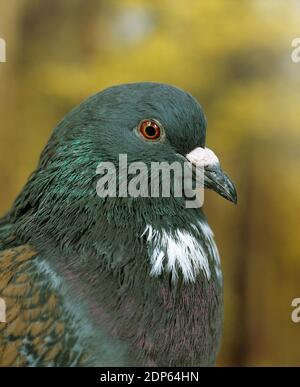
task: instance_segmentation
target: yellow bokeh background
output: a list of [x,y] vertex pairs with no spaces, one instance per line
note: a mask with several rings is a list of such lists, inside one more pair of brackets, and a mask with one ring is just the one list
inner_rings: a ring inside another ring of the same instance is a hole
[[174,84],[190,92],[198,98],[205,110],[208,121],[207,145],[215,150],[222,162],[224,168],[236,183],[239,194],[239,205],[235,207],[211,193],[206,194],[205,211],[212,227],[221,253],[225,282],[225,319],[222,349],[218,361],[218,365],[300,365],[300,324],[291,322],[292,299],[300,296],[300,201],[300,64],[292,61],[292,40],[300,35],[299,19],[300,1],[292,0],[185,0],[88,0],[12,0],[8,1],[0,0],[0,37],[5,39],[7,47],[7,63],[0,63],[0,214],[5,213],[37,164],[39,155],[56,123],[73,107],[89,95],[113,84],[140,81],[153,81]]

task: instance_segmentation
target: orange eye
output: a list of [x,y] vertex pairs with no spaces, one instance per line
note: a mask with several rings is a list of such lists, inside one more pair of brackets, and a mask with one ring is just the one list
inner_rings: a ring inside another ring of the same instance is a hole
[[147,140],[152,140],[152,141],[160,139],[161,135],[161,129],[159,125],[155,120],[150,119],[148,120],[143,120],[139,125],[139,130],[142,136]]

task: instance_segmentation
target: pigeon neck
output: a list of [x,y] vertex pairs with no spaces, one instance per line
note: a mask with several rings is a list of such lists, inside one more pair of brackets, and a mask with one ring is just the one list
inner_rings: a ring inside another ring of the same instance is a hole
[[[174,282],[178,276],[182,276],[185,282],[195,282],[199,274],[208,282],[213,275],[221,280],[219,256],[214,242],[212,233],[201,210],[193,208],[185,208],[185,203],[175,198],[101,198],[97,196],[93,185],[69,189],[68,185],[64,186],[55,174],[55,168],[49,167],[51,173],[41,168],[36,171],[17,200],[11,214],[11,220],[14,225],[14,232],[22,242],[28,242],[42,250],[52,253],[56,256],[70,257],[66,264],[75,261],[76,266],[86,262],[96,262],[100,270],[117,275],[127,267],[133,276],[143,268],[149,276],[156,277],[167,275]],[[70,184],[74,185],[73,179]]]

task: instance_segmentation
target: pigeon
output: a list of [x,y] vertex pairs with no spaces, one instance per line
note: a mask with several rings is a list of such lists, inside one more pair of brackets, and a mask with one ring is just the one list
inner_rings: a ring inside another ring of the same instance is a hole
[[[108,162],[118,168],[120,154],[126,155],[128,163],[143,163],[147,166],[154,162],[170,162],[187,163],[195,171],[201,164],[204,174],[203,185],[207,189],[213,190],[233,203],[238,202],[234,184],[223,171],[215,153],[206,147],[206,120],[202,107],[192,95],[174,86],[151,82],[142,82],[112,86],[88,98],[66,115],[54,130],[42,154],[38,165],[10,210],[0,221],[0,298],[5,304],[5,322],[0,322],[0,366],[95,366],[99,367],[130,366],[160,367],[169,366],[214,366],[220,346],[223,315],[223,283],[219,253],[211,230],[201,207],[187,207],[187,197],[171,194],[167,197],[146,195],[118,195],[122,179],[117,179],[116,195],[99,196],[96,186],[105,175],[96,173],[100,163]],[[166,185],[159,174],[160,187]]]

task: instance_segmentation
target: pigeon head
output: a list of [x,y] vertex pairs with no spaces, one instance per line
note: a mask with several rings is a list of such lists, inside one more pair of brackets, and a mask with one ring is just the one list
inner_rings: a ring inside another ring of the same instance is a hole
[[[89,118],[89,123],[93,122],[90,133],[96,146],[100,147],[101,155],[105,155],[107,159],[112,158],[117,159],[121,152],[127,153],[129,161],[141,160],[142,161],[165,160],[169,161],[177,153],[184,155],[196,147],[204,147],[205,142],[206,122],[202,108],[191,95],[171,86],[153,83],[138,83],[112,87],[90,98],[82,105]],[[143,122],[145,123],[144,132],[140,126]],[[159,132],[154,128],[156,122]],[[83,137],[88,134],[82,132]]]
[[219,161],[213,152],[205,148],[206,128],[206,120],[201,106],[191,95],[175,87],[157,83],[135,83],[111,87],[89,98],[72,111],[58,124],[41,156],[39,165],[15,203],[11,215],[16,227],[16,234],[38,243],[39,238],[44,244],[46,234],[50,244],[64,248],[87,249],[93,248],[96,255],[106,254],[111,249],[109,237],[105,237],[100,248],[96,242],[100,235],[114,234],[118,231],[124,247],[128,242],[128,221],[133,235],[140,236],[147,225],[183,227],[193,223],[193,218],[201,216],[201,212],[194,210],[188,211],[185,207],[183,198],[158,198],[98,197],[96,188],[99,177],[96,173],[99,163],[110,163],[118,168],[120,154],[126,155],[128,164],[135,162],[142,162],[147,165],[153,162],[187,162],[196,167],[200,165],[204,166],[204,185],[232,202],[236,202],[236,193],[233,183],[221,169]]

